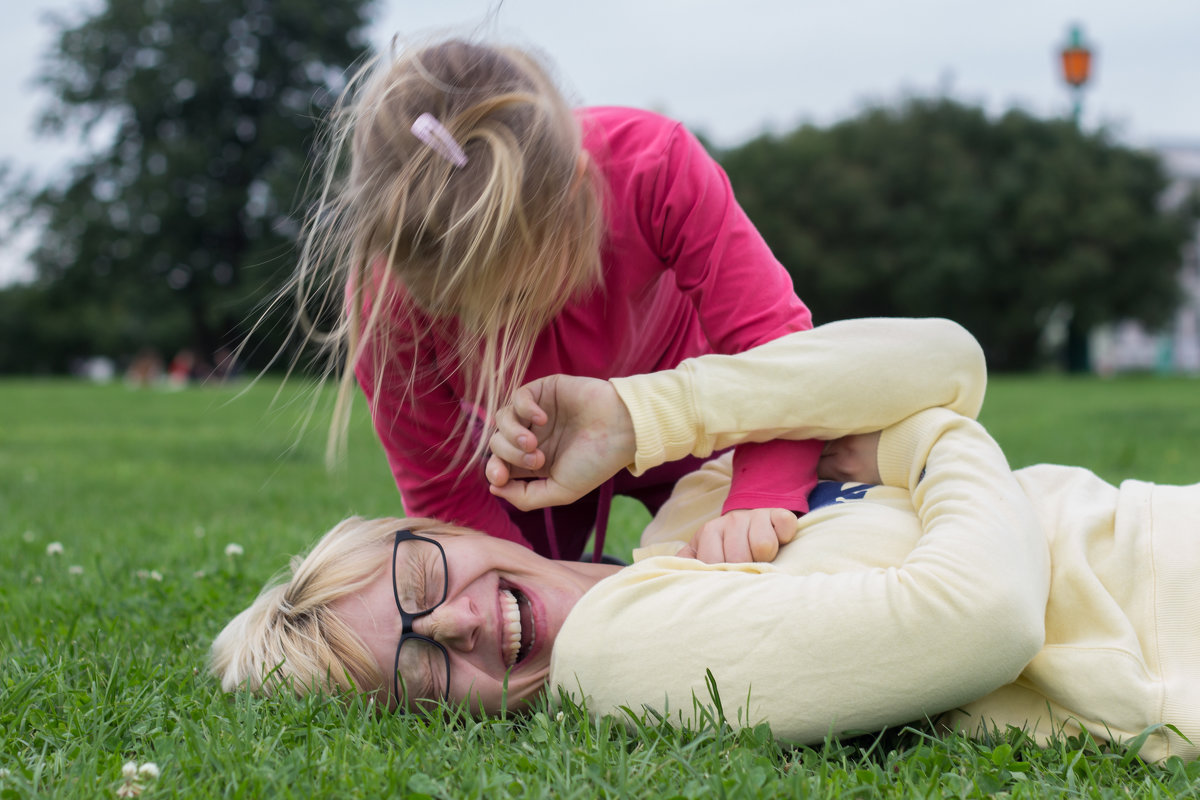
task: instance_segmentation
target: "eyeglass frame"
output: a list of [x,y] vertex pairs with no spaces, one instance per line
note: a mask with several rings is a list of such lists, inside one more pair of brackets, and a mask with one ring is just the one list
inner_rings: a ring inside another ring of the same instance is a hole
[[[444,549],[440,543],[430,538],[418,535],[407,529],[395,531],[392,558],[392,574],[393,594],[402,624],[402,633],[397,646],[393,672],[393,694],[396,699],[398,712],[404,710],[401,701],[399,666],[400,652],[405,642],[411,639],[416,639],[432,645],[441,652],[445,662],[446,674],[445,691],[440,699],[445,703],[449,701],[450,679],[450,659],[448,651],[440,642],[412,630],[414,621],[433,612],[444,603],[448,594],[449,579],[447,558]],[[401,606],[396,576],[396,562],[399,545],[405,541],[419,541],[431,543],[438,549],[443,565],[444,575],[442,599],[429,608],[414,614],[405,611]]]

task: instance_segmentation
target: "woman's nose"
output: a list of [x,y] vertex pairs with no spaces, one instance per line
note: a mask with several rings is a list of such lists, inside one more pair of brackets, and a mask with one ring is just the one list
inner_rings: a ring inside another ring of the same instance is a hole
[[461,596],[452,600],[448,600],[430,613],[414,621],[412,630],[438,642],[449,649],[453,649],[463,652],[470,652],[476,645],[485,621],[468,597]]

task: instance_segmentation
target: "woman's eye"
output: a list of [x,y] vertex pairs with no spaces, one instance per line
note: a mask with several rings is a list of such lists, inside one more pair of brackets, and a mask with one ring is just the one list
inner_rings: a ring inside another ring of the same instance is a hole
[[416,613],[424,608],[426,573],[419,565],[410,560],[404,566],[397,576],[397,585],[401,608],[411,614]]
[[423,610],[429,607],[427,602],[428,592],[429,574],[427,569],[422,566],[414,570],[413,591],[413,597],[416,598],[416,604],[418,609]]
[[423,576],[423,583],[425,603],[425,608],[431,608],[443,600],[445,592],[445,571],[440,557],[431,560]]
[[426,542],[415,540],[402,543],[400,553],[403,557],[403,562],[398,562],[397,586],[400,593],[402,608],[410,614],[414,614],[431,609],[443,600],[445,592],[446,568],[440,550],[434,545]]
[[428,674],[429,672],[427,697],[440,699],[445,696],[447,689],[445,685],[446,678],[445,657],[439,652],[430,650],[429,655]]

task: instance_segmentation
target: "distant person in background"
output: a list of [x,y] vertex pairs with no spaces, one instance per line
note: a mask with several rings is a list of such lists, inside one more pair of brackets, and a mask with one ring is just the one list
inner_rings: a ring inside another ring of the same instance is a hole
[[193,378],[196,367],[196,358],[194,352],[189,349],[182,349],[176,353],[169,366],[167,373],[167,379],[169,387],[177,389],[187,386]]
[[148,347],[140,350],[130,363],[125,372],[125,380],[128,385],[137,388],[144,388],[158,384],[162,380],[164,372],[162,359],[157,350]]
[[214,365],[209,377],[218,382],[222,382],[236,378],[241,373],[236,358],[236,353],[228,347],[221,346],[214,352]]

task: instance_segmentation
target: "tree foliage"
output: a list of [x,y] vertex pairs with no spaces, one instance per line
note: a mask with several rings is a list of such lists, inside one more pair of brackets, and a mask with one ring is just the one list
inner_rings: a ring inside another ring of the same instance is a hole
[[6,298],[15,313],[40,314],[60,308],[38,327],[47,368],[61,368],[66,353],[125,355],[148,343],[163,347],[190,347],[209,357],[234,336],[262,297],[278,286],[291,263],[290,245],[296,235],[295,206],[314,139],[314,125],[334,102],[344,70],[364,53],[367,0],[107,0],[99,12],[75,25],[57,19],[58,37],[47,58],[41,80],[54,99],[41,124],[48,133],[76,132],[94,144],[89,157],[29,199],[43,233],[32,257],[36,273],[35,286]]
[[824,130],[807,126],[781,136],[764,136],[721,155],[742,204],[793,277],[796,288],[820,320],[872,315],[948,316],[965,325],[981,340],[995,369],[1024,369],[1036,364],[1042,330],[1053,313],[1069,313],[1075,331],[1120,318],[1136,318],[1156,326],[1176,309],[1182,244],[1193,234],[1194,205],[1170,212],[1159,207],[1167,181],[1156,157],[1114,144],[1105,132],[1083,133],[1066,120],[1042,120],[1016,110],[992,120],[980,109],[943,99],[911,101],[897,108],[877,108]]

